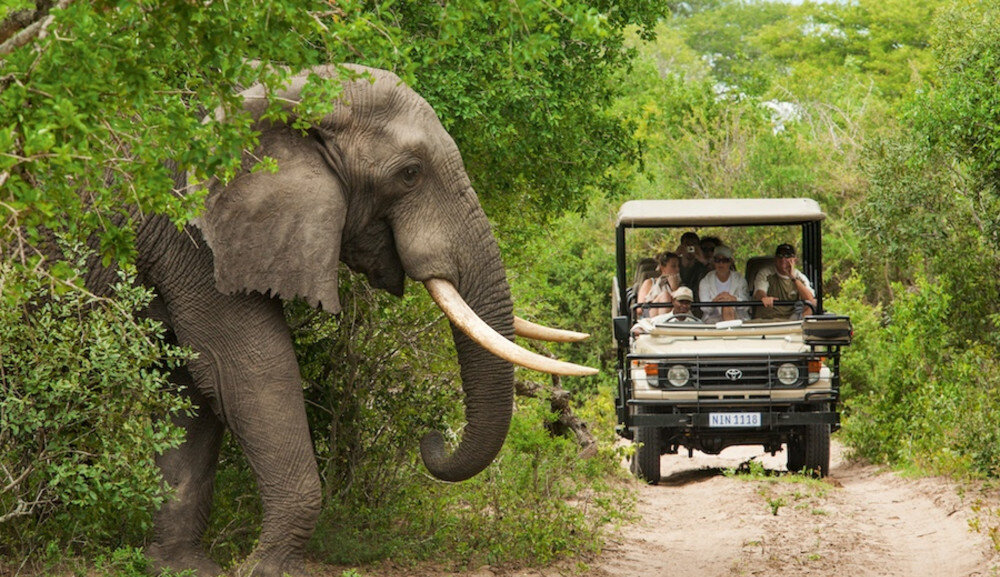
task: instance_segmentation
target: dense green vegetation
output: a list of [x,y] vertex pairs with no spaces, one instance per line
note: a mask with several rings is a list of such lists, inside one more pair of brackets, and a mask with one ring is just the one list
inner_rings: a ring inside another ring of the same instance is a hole
[[859,338],[846,357],[847,408],[843,438],[861,456],[898,465],[961,475],[997,475],[998,465],[993,420],[999,406],[996,394],[997,252],[997,42],[992,32],[1000,16],[997,2],[870,2],[792,5],[743,2],[701,2],[661,24],[655,43],[642,43],[622,107],[641,118],[637,135],[643,144],[645,173],[637,175],[631,194],[646,197],[707,197],[808,196],[819,200],[831,217],[826,228],[825,259],[833,299],[827,307],[852,314]]
[[[133,255],[130,214],[156,211],[183,223],[193,216],[202,199],[196,193],[174,194],[172,168],[202,176],[231,173],[243,148],[253,143],[246,116],[237,112],[237,90],[256,82],[276,87],[294,70],[315,63],[352,62],[394,70],[426,97],[458,142],[484,205],[502,234],[529,236],[554,213],[586,202],[580,191],[625,189],[613,175],[636,156],[629,125],[610,109],[617,92],[612,77],[627,63],[626,27],[648,32],[662,13],[658,2],[644,1],[620,7],[604,2],[333,2],[302,0],[260,3],[90,2],[6,2],[0,9],[0,205],[4,331],[0,340],[0,555],[6,561],[45,560],[118,548],[128,562],[130,547],[142,546],[151,510],[164,497],[151,457],[180,438],[163,417],[180,409],[164,382],[164,358],[182,358],[185,354],[159,342],[160,327],[130,317],[146,296],[122,292],[120,304],[83,291],[77,268],[43,263],[29,248],[46,235],[69,247],[96,237],[99,258],[126,261]],[[487,477],[451,488],[429,480],[416,455],[416,440],[432,426],[445,431],[462,425],[460,395],[447,325],[420,288],[400,302],[351,277],[342,288],[351,297],[345,313],[334,319],[290,304],[288,314],[296,331],[328,510],[315,542],[318,556],[343,560],[427,556],[463,563],[537,562],[598,546],[605,524],[628,513],[616,485],[617,463],[609,442],[598,459],[579,461],[574,443],[545,433],[547,399],[525,399],[519,406],[510,443]],[[237,447],[230,441],[219,473],[218,502],[209,548],[223,563],[251,549],[260,517],[252,477]],[[305,107],[319,114],[332,92],[320,86]],[[228,122],[201,122],[206,112],[226,108]],[[515,530],[543,526],[547,532]]]
[[[280,83],[286,70],[248,64],[249,58],[296,68],[318,62],[349,61],[396,70],[431,102],[456,140],[501,244],[520,315],[594,334],[585,346],[553,345],[544,351],[604,369],[600,377],[560,381],[603,442],[597,458],[579,459],[573,441],[547,433],[548,399],[520,399],[510,439],[495,465],[471,482],[445,486],[424,476],[415,443],[425,430],[461,424],[461,408],[446,326],[422,290],[410,290],[402,301],[370,289],[363,279],[343,273],[344,313],[334,319],[290,302],[287,308],[306,381],[311,427],[324,484],[325,512],[312,548],[318,559],[342,561],[449,559],[456,564],[537,563],[598,548],[604,528],[627,514],[608,413],[614,376],[609,323],[613,215],[625,198],[812,196],[828,211],[825,245],[830,309],[853,315],[857,337],[844,361],[847,401],[842,439],[867,459],[957,475],[1000,476],[1000,381],[996,376],[1000,232],[999,1],[887,0],[794,5],[733,0],[673,2],[333,2],[62,2],[44,31],[15,48],[9,28],[0,28],[0,218],[0,562],[33,557],[51,564],[81,552],[110,566],[136,566],[151,510],[162,497],[151,454],[179,440],[163,416],[182,409],[164,385],[163,371],[186,354],[160,343],[160,327],[131,315],[149,296],[122,284],[114,302],[76,288],[81,262],[44,268],[24,247],[46,226],[70,253],[88,233],[100,236],[100,256],[127,260],[132,253],[126,208],[129,204],[185,222],[202,199],[171,194],[167,158],[202,175],[231,171],[239,149],[253,141],[245,121],[201,123],[202,111],[235,106],[234,91],[253,82]],[[223,564],[252,548],[260,513],[249,468],[231,441],[224,450],[209,546]],[[4,23],[38,4],[24,0],[0,6]],[[522,370],[517,378],[549,386],[547,378]],[[332,358],[348,369],[331,371]]]

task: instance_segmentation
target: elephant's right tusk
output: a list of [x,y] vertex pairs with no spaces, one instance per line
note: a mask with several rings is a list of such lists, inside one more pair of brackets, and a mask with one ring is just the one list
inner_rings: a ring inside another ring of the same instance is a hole
[[515,334],[522,337],[537,340],[556,342],[577,342],[587,339],[590,335],[586,333],[553,328],[531,322],[516,316],[515,315],[514,320]]
[[524,349],[501,335],[480,318],[464,300],[451,283],[445,280],[433,278],[423,282],[432,297],[448,318],[465,334],[495,355],[520,366],[546,373],[573,376],[588,376],[598,374],[597,369],[548,358]]

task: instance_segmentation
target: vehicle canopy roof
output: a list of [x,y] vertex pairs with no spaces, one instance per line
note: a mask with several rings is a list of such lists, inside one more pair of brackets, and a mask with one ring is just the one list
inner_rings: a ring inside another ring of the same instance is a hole
[[816,200],[804,198],[783,199],[694,199],[672,200],[636,200],[625,202],[618,212],[617,226],[638,227],[675,226],[681,227],[696,226],[722,226],[788,224],[799,224],[824,220],[825,216]]

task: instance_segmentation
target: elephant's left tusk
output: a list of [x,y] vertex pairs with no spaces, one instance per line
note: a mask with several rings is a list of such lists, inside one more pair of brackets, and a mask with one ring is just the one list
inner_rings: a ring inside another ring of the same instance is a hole
[[590,335],[585,333],[553,328],[537,324],[515,316],[514,321],[515,334],[522,337],[537,340],[557,342],[577,342],[587,339]]
[[588,376],[598,374],[597,369],[548,358],[522,348],[498,333],[477,315],[465,301],[451,283],[442,279],[431,279],[423,281],[429,293],[448,318],[465,334],[495,355],[520,366],[546,373],[573,376]]

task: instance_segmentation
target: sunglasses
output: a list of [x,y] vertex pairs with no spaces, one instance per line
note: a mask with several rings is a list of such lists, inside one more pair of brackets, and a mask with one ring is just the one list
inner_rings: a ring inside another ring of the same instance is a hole
[[712,260],[717,263],[726,263],[731,262],[731,259],[724,257],[717,257]]

